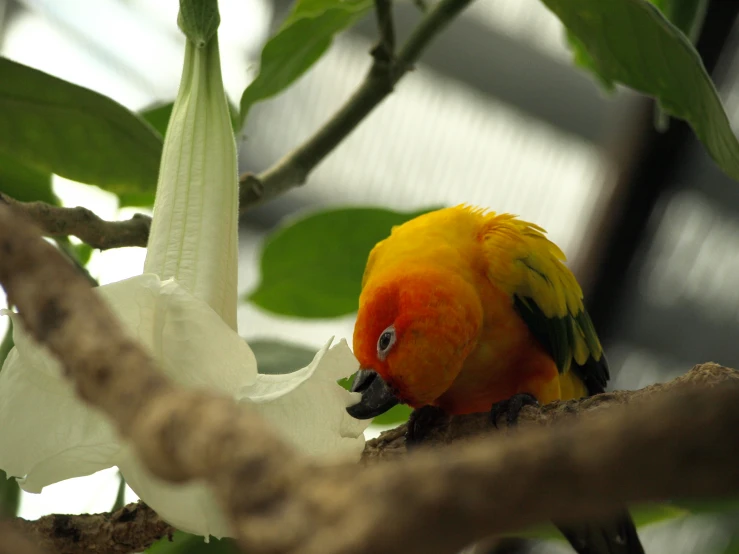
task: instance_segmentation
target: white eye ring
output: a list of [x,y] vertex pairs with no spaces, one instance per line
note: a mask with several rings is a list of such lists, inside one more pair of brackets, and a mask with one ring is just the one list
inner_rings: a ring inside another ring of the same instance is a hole
[[396,341],[396,334],[394,326],[392,324],[381,333],[377,343],[377,353],[378,357],[381,361],[385,360],[390,350]]

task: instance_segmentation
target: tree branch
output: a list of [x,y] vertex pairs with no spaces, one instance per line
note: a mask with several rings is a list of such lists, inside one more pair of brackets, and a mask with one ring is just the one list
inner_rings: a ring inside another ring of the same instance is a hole
[[377,0],[381,39],[379,48],[373,50],[374,61],[365,79],[359,88],[328,122],[303,144],[261,174],[244,173],[240,179],[240,208],[241,214],[252,206],[273,198],[293,187],[303,184],[312,170],[359,125],[364,118],[392,92],[394,86],[413,66],[428,45],[472,0],[442,0],[431,9],[411,35],[395,57],[377,54],[392,52],[393,42],[388,42],[392,28],[389,0]]
[[[500,432],[491,425],[488,413],[472,414],[440,418],[425,431],[423,448],[436,448],[486,435],[490,435],[502,432],[506,434],[523,430],[533,426],[560,424],[582,417],[600,413],[604,410],[648,400],[654,395],[683,390],[697,386],[713,386],[722,384],[729,380],[739,380],[739,372],[713,363],[698,364],[684,375],[665,383],[657,383],[638,390],[619,390],[577,400],[558,401],[539,407],[527,406],[522,409],[516,430],[506,430],[499,420]],[[362,457],[365,463],[390,460],[407,454],[406,441],[407,424],[404,423],[395,428],[382,433],[378,438],[367,441]]]
[[156,513],[143,503],[132,503],[112,513],[69,515],[54,514],[45,516],[33,521],[29,521],[19,518],[6,525],[10,525],[50,553],[59,554],[126,554],[134,552],[142,552],[164,536],[170,535],[175,531],[172,527],[160,519]]
[[126,221],[105,221],[86,208],[81,207],[71,208],[58,207],[42,202],[20,202],[0,192],[0,203],[10,206],[16,211],[23,214],[41,228],[42,232],[47,236],[53,237],[73,235],[94,248],[98,248],[102,250],[127,246],[146,246],[151,222],[151,218],[142,214],[136,214],[130,219]]
[[0,524],[0,554],[45,554],[41,548],[21,532],[17,530],[14,523],[7,521],[2,521]]
[[[103,411],[136,449],[144,464],[157,476],[176,483],[195,479],[209,482],[231,520],[233,531],[241,547],[251,554],[353,554],[422,552],[432,554],[449,553],[492,534],[510,532],[554,518],[560,523],[604,517],[624,504],[679,498],[720,496],[739,493],[739,440],[739,381],[737,373],[717,366],[702,366],[681,386],[649,392],[605,409],[596,406],[629,393],[618,393],[581,401],[543,410],[548,425],[532,425],[517,432],[459,440],[452,448],[420,449],[390,462],[368,464],[312,462],[285,445],[254,412],[223,395],[178,387],[160,372],[146,352],[127,336],[106,305],[66,260],[8,208],[0,205],[0,282],[19,311],[23,326],[57,356],[82,399]],[[589,412],[586,418],[564,417],[572,409]],[[537,418],[527,410],[523,417]]]

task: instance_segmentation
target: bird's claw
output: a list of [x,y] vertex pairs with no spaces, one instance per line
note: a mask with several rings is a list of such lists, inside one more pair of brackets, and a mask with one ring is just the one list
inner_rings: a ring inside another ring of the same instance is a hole
[[510,398],[493,404],[490,411],[490,418],[491,422],[496,429],[498,428],[497,420],[501,415],[506,414],[507,427],[513,427],[517,426],[519,415],[524,406],[538,406],[539,404],[536,398],[532,395],[528,393],[519,393],[514,395]]
[[411,449],[417,447],[422,443],[431,427],[438,424],[443,419],[448,417],[443,410],[434,406],[424,406],[412,412],[407,423],[406,442],[406,448]]

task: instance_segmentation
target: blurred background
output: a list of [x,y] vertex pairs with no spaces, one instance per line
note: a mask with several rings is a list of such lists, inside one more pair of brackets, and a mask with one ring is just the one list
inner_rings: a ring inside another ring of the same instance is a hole
[[[666,133],[655,132],[652,101],[622,88],[607,96],[590,75],[572,66],[560,23],[536,0],[477,0],[426,52],[417,67],[401,81],[395,92],[311,175],[308,184],[249,212],[241,221],[240,287],[247,292],[259,281],[257,261],[264,237],[290,217],[330,206],[375,205],[404,211],[466,202],[520,215],[543,226],[564,250],[586,293],[586,302],[610,359],[613,388],[638,388],[682,374],[696,363],[711,361],[739,368],[739,187],[715,166],[685,124],[672,120]],[[179,80],[183,40],[175,25],[178,0],[0,0],[0,54],[107,95],[135,111],[174,99]],[[372,14],[336,39],[328,54],[284,94],[254,106],[238,138],[241,171],[264,170],[314,132],[354,90],[370,65],[369,51],[377,35]],[[257,73],[260,49],[288,11],[289,0],[220,0],[222,64],[227,91],[234,102]],[[735,130],[739,127],[739,1],[712,0],[697,48],[717,85]],[[739,518],[727,516],[693,516],[640,529],[648,553],[712,554],[734,551]],[[275,317],[245,303],[239,310],[239,328],[244,337],[281,338],[319,349],[331,335],[351,339],[353,317],[317,321]],[[41,495],[24,495],[20,515],[32,518],[47,512],[106,511],[115,493],[115,472],[88,478],[90,497],[69,499],[78,484],[69,482],[51,486]],[[55,177],[55,190],[65,205],[84,205],[105,218],[124,218],[139,210],[118,210],[116,196]],[[141,273],[143,249],[124,249],[94,254],[89,270],[102,284]],[[421,17],[418,8],[407,0],[395,5],[397,32],[401,40]],[[539,554],[569,551],[563,544],[516,545]]]

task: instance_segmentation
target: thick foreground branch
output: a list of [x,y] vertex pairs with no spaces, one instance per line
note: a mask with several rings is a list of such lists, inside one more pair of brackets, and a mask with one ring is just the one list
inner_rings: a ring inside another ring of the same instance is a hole
[[[562,523],[605,516],[622,505],[675,498],[710,497],[739,493],[739,439],[739,386],[735,372],[711,365],[694,370],[688,386],[643,394],[627,403],[610,400],[623,393],[545,409],[543,417],[552,424],[460,441],[449,448],[424,449],[382,464],[311,463],[281,442],[255,413],[220,395],[178,387],[161,374],[146,352],[127,337],[104,303],[65,259],[6,207],[0,205],[0,282],[18,307],[23,325],[59,358],[82,398],[101,409],[134,444],[148,469],[170,482],[203,479],[211,484],[232,522],[234,533],[245,552],[252,554],[354,554],[419,552],[445,554],[492,534],[511,531],[555,518]],[[567,407],[588,412],[588,417],[566,418]],[[597,404],[609,401],[618,405],[600,409]],[[527,411],[525,417],[538,418]]]
[[159,518],[157,514],[143,503],[133,503],[112,513],[71,515],[54,514],[32,521],[17,519],[11,525],[18,531],[51,554],[127,554],[133,552],[142,552],[159,539],[174,532],[173,528]]
[[0,554],[53,554],[45,551],[33,540],[18,530],[13,522],[7,521],[0,521]]

